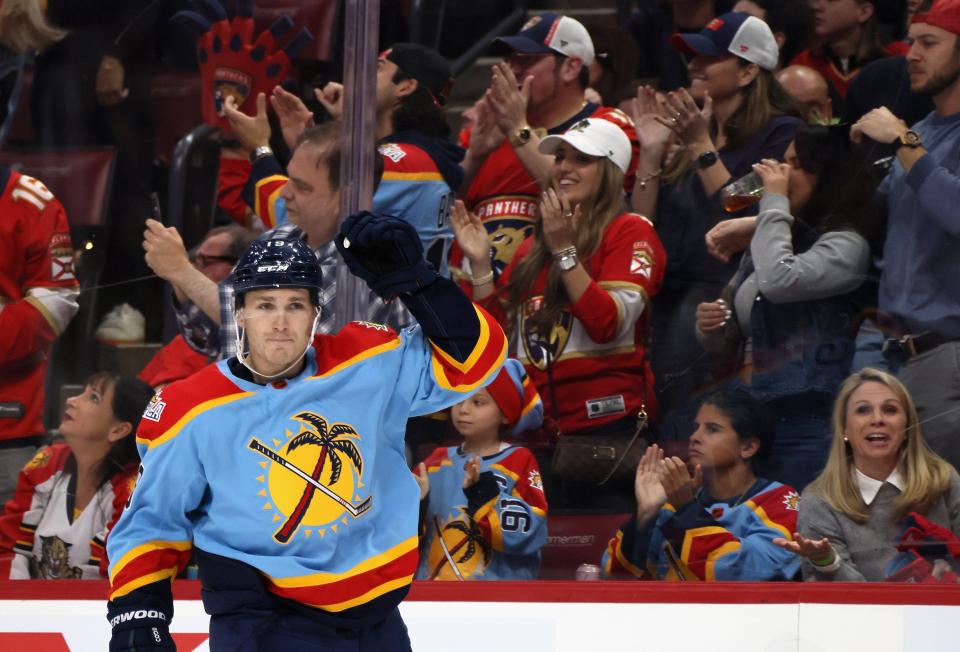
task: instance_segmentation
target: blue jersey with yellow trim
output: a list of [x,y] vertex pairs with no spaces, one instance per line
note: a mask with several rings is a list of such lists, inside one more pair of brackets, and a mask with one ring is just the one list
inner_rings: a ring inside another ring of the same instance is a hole
[[[418,488],[404,461],[404,430],[408,417],[446,408],[495,378],[507,350],[503,333],[488,314],[477,308],[478,334],[446,345],[457,353],[455,358],[416,326],[397,334],[387,327],[356,321],[336,335],[317,335],[303,372],[291,379],[261,386],[245,379],[236,361],[223,361],[158,392],[143,417],[137,439],[142,458],[141,475],[127,510],[109,538],[111,595],[114,605],[153,583],[166,584],[188,560],[192,547],[248,564],[261,574],[266,588],[274,594],[340,617],[380,599],[384,612],[395,607],[411,582],[417,563]],[[159,604],[146,598],[136,604]]]
[[[411,143],[388,142],[379,146],[378,151],[383,158],[384,168],[383,176],[372,198],[372,211],[396,216],[412,224],[419,234],[424,250],[424,256],[442,276],[448,276],[448,260],[453,237],[450,215],[456,190],[449,186],[437,164],[426,150]],[[253,166],[249,193],[254,211],[262,220],[267,229],[280,226],[288,221],[284,198],[279,195],[287,180],[272,157],[267,157]]]
[[540,551],[547,541],[547,506],[538,465],[532,453],[526,448],[509,446],[499,452],[481,458],[480,478],[472,487],[463,489],[464,465],[475,456],[465,453],[458,447],[438,448],[425,460],[430,486],[422,532],[421,553],[417,579],[455,580],[459,578],[477,580],[536,579],[540,565]]
[[745,494],[726,501],[716,500],[701,490],[694,500],[678,511],[668,504],[663,507],[655,521],[638,530],[634,519],[623,526],[609,543],[601,563],[607,577],[636,577],[652,579],[700,581],[790,581],[799,570],[800,557],[772,543],[774,538],[792,539],[797,526],[799,495],[791,486],[759,478]]

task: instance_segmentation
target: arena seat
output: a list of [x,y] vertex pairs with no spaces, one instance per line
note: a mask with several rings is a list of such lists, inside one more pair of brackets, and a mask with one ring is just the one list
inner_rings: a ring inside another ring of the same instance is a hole
[[150,91],[151,104],[153,115],[156,158],[169,166],[178,142],[203,122],[201,108],[202,83],[198,72],[162,71],[155,74],[152,80]]
[[629,520],[631,515],[619,513],[607,514],[585,513],[571,514],[549,514],[548,519],[548,540],[543,549],[539,579],[564,580],[574,580],[577,567],[583,563],[599,565],[605,548],[608,542],[616,533],[620,525]]

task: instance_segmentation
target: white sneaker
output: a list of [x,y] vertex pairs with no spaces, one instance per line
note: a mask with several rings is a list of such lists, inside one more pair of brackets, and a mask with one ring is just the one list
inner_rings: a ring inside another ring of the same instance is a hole
[[123,343],[142,342],[145,338],[145,316],[126,302],[116,306],[108,313],[103,318],[95,333],[97,340],[104,343]]

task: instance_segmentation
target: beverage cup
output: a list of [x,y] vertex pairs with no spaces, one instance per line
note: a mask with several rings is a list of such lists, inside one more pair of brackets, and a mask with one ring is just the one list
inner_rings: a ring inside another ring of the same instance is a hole
[[721,191],[722,203],[725,211],[731,213],[739,211],[746,207],[759,202],[764,192],[763,182],[759,174],[755,170],[751,172],[725,186]]

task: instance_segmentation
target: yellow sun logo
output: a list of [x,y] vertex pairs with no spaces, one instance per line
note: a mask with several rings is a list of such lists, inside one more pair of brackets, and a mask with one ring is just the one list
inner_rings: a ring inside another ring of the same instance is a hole
[[362,482],[363,460],[359,447],[360,436],[352,426],[339,423],[330,425],[323,417],[311,412],[301,412],[292,418],[301,424],[297,434],[287,429],[285,440],[271,438],[272,447],[253,437],[247,446],[269,460],[258,462],[266,472],[256,478],[266,486],[257,495],[270,499],[263,504],[263,510],[273,512],[273,522],[279,525],[273,537],[278,543],[287,544],[301,527],[307,539],[315,530],[322,537],[349,523],[349,517],[357,518],[370,509],[372,497],[363,500],[356,492],[364,487]]

